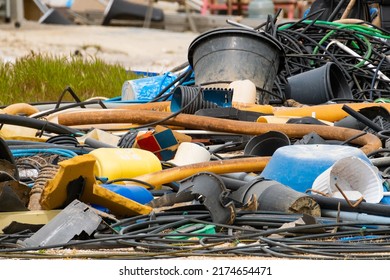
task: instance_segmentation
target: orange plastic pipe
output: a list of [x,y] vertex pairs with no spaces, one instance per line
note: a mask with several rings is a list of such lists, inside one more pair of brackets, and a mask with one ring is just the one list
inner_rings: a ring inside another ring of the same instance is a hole
[[40,111],[35,107],[29,104],[25,103],[15,103],[10,105],[9,105],[3,109],[3,112],[7,114],[14,115],[23,114],[29,116],[38,112]]
[[164,101],[162,102],[153,102],[141,104],[131,104],[118,106],[116,109],[122,109],[141,110],[145,110],[162,111],[169,112],[170,110],[170,101]]
[[[317,119],[329,121],[334,122],[340,120],[348,115],[342,108],[343,104],[328,104],[326,105],[321,105],[307,106],[296,108],[287,107],[275,108],[273,114],[276,116],[300,116],[298,117],[310,116],[314,113]],[[347,103],[348,106],[355,110],[359,110],[364,108],[376,106],[383,107],[389,111],[390,111],[390,103]]]
[[[136,177],[135,179],[143,181],[153,185],[158,189],[164,184],[175,181],[181,180],[200,172],[211,172],[216,174],[220,174],[238,172],[257,172],[263,170],[270,159],[270,157],[251,157],[253,158],[231,159],[205,162],[175,167]],[[133,181],[131,185],[135,185]]]
[[[88,112],[71,112],[62,114],[58,116],[58,120],[59,124],[70,126],[75,125],[95,124],[106,123],[129,123],[146,124],[162,120],[161,124],[170,125],[175,125],[187,128],[251,135],[257,135],[265,133],[272,130],[283,132],[291,138],[299,138],[311,132],[315,132],[325,139],[330,139],[344,141],[361,133],[362,131],[348,128],[317,125],[287,124],[274,124],[229,120],[203,116],[185,114],[181,114],[173,118],[163,121],[171,115],[172,113],[142,110],[132,110],[109,109],[105,110]],[[370,153],[382,147],[382,143],[379,138],[369,133],[356,139],[352,143],[359,145],[364,153]]]

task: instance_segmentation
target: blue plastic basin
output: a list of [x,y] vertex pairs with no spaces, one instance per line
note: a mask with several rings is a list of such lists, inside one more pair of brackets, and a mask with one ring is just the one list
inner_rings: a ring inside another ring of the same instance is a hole
[[370,161],[364,153],[359,149],[351,146],[333,145],[322,144],[320,145],[293,145],[281,147],[277,149],[260,175],[265,178],[277,181],[292,188],[297,191],[304,192],[312,187],[314,180],[324,171],[335,163],[339,159],[351,156],[357,156],[371,165]]

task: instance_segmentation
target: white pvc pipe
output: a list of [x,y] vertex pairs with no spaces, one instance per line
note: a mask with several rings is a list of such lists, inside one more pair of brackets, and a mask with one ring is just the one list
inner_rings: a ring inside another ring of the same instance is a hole
[[373,72],[377,72],[378,77],[388,82],[390,82],[390,78],[389,78],[379,70],[377,70],[375,66],[370,63],[362,58],[360,55],[348,47],[337,40],[331,40],[333,44],[333,42],[343,50],[350,54],[354,56],[360,61],[364,61],[364,64],[368,66]]
[[390,165],[390,157],[384,157],[380,158],[376,158],[370,159],[371,163],[375,166],[379,167],[383,166],[387,166]]
[[369,222],[388,224],[390,224],[390,217],[381,216],[375,215],[371,215],[363,213],[352,212],[342,211],[339,212],[335,210],[328,210],[324,209],[322,210],[321,211],[321,216],[325,216],[337,218],[338,217],[344,220],[354,221]]

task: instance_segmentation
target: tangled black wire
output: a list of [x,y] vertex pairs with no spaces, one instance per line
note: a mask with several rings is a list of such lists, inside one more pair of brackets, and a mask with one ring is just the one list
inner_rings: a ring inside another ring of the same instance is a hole
[[[275,94],[283,95],[287,82],[287,78],[315,68],[320,67],[328,62],[334,62],[340,67],[351,89],[353,96],[353,102],[366,101],[372,102],[379,98],[388,98],[390,94],[390,61],[387,57],[390,47],[390,34],[368,22],[361,21],[355,24],[310,20],[303,20],[293,23],[284,23],[277,26],[273,31],[268,28],[266,32],[273,33],[275,38],[281,43],[285,52],[284,62],[278,75],[273,90]],[[283,99],[282,95],[279,99]]]
[[[190,211],[171,211],[137,216],[120,220],[112,224],[107,228],[98,230],[91,239],[81,240],[74,240],[64,244],[57,244],[33,248],[29,247],[22,248],[16,245],[16,241],[31,236],[30,232],[22,232],[11,234],[3,234],[0,239],[0,257],[39,258],[64,258],[62,254],[43,253],[42,250],[53,248],[62,248],[95,249],[94,253],[69,255],[70,258],[139,259],[173,258],[187,256],[212,256],[216,257],[251,256],[305,259],[389,259],[390,245],[389,239],[390,229],[387,224],[368,222],[340,222],[333,218],[317,218],[316,222],[289,227],[281,227],[286,223],[291,223],[301,218],[303,214],[291,214],[264,211],[240,212],[233,225],[217,224],[212,222],[208,211],[198,210]],[[214,228],[215,232],[174,231],[184,225],[200,225]],[[134,251],[99,252],[98,249],[109,248],[132,248]]]

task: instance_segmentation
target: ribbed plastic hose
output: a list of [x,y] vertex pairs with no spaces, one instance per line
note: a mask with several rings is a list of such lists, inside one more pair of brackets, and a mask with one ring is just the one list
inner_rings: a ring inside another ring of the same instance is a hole
[[[171,111],[176,112],[182,109],[182,113],[189,114],[193,114],[200,109],[209,108],[216,108],[219,106],[211,102],[203,99],[203,94],[202,89],[198,87],[178,86],[174,92],[171,103]],[[176,110],[172,110],[173,107]]]

